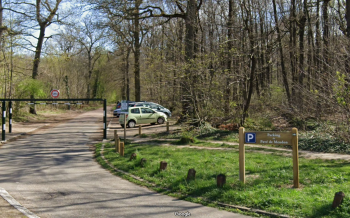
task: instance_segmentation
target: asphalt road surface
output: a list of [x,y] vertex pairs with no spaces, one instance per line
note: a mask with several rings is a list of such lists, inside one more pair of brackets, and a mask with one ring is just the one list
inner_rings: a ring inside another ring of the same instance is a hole
[[163,217],[184,217],[185,213],[179,213],[175,216],[175,212],[189,212],[191,217],[206,217],[210,218],[229,217],[247,217],[242,215],[216,209],[180,200],[154,192],[113,175],[99,166],[93,159],[93,153],[88,146],[96,136],[102,137],[102,109],[82,114],[70,121],[56,126],[52,128],[43,130],[16,141],[4,144],[0,150],[0,187],[4,189],[17,201],[23,206],[41,218],[52,217],[85,217],[150,217],[154,218]]

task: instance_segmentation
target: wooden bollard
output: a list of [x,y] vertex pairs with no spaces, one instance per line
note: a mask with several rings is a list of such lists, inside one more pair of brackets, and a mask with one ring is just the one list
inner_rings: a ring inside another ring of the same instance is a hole
[[116,146],[118,146],[116,148],[118,153],[120,153],[120,139],[118,136],[117,139],[116,144],[117,142]]
[[142,158],[141,161],[141,163],[140,163],[142,167],[144,167],[147,161],[145,158]]
[[195,180],[195,177],[196,173],[195,169],[191,168],[193,169],[189,169],[188,172],[187,177],[187,181],[192,180],[192,179]]
[[167,166],[167,162],[163,161],[161,161],[160,164],[160,170],[165,170]]
[[137,156],[136,153],[132,153],[129,160],[130,161],[134,159],[136,159]]
[[167,121],[166,126],[166,130],[169,134],[169,121]]
[[142,132],[142,128],[140,124],[139,126],[139,137],[141,137]]
[[219,188],[223,187],[223,186],[226,182],[226,176],[223,174],[219,174],[217,177],[217,187],[221,187]]
[[340,206],[342,203],[345,196],[345,194],[344,193],[340,191],[340,192],[335,193],[334,202],[333,200],[332,208],[334,209]]
[[118,139],[117,130],[114,130],[114,134],[115,146],[116,152],[118,152]]
[[124,143],[122,142],[120,142],[120,155],[123,156],[124,156]]

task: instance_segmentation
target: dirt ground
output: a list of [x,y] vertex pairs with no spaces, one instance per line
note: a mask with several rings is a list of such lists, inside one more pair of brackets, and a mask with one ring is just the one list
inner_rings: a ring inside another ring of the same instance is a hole
[[22,218],[27,217],[11,205],[4,199],[1,196],[0,198],[0,217],[7,218]]

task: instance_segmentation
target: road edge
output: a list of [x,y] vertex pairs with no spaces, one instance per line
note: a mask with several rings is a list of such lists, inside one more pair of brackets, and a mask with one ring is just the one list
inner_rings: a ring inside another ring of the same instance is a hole
[[4,199],[12,206],[29,218],[40,218],[40,217],[36,215],[32,212],[23,206],[17,201],[4,189],[0,187],[0,196]]

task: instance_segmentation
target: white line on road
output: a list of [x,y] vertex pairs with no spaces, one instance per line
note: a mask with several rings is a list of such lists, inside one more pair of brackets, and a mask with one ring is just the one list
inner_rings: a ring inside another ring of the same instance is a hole
[[30,211],[26,208],[24,207],[18,202],[4,189],[0,187],[0,196],[4,198],[5,200],[19,211],[23,213],[23,214],[29,218],[41,218]]

